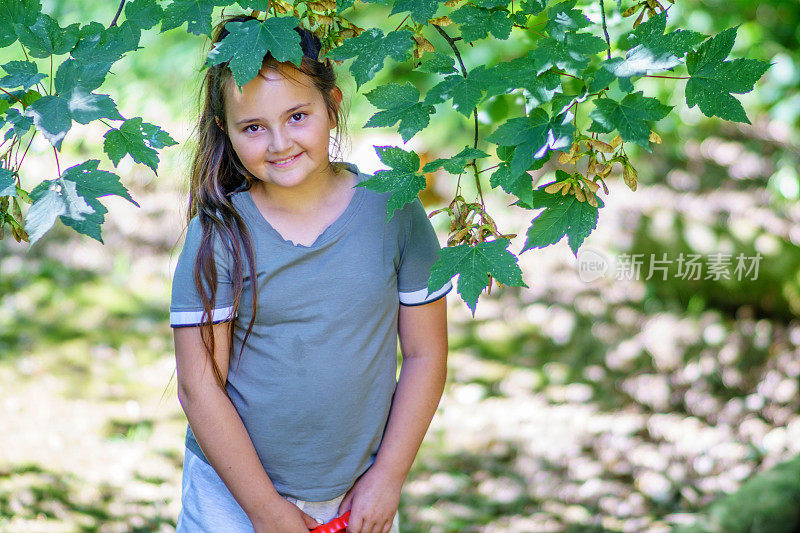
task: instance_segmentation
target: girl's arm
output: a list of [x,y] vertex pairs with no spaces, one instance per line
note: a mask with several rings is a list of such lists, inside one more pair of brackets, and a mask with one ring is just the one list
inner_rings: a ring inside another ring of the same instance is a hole
[[399,501],[400,491],[439,404],[446,383],[448,341],[447,336],[446,297],[427,304],[412,306],[399,305],[398,331],[403,359],[402,367],[384,435],[374,463],[348,492],[339,508],[340,514],[352,509],[347,531],[370,531],[373,526],[380,532],[381,527],[391,523]]
[[446,381],[448,343],[446,309],[446,296],[428,304],[412,306],[399,305],[398,332],[402,356],[402,366],[386,430],[373,466],[403,482],[408,474],[440,401]]
[[[211,366],[202,343],[198,327],[174,328],[174,334],[178,381],[178,397],[197,441],[208,460],[254,525],[283,521],[286,525],[294,522],[295,530],[305,522],[304,532],[318,523],[285,499],[277,492],[262,465],[240,416],[231,402],[214,380]],[[215,356],[223,376],[227,376],[229,360],[230,328],[233,322],[223,322],[214,325]],[[294,519],[286,513],[293,508],[296,512]],[[275,531],[273,527],[264,531]]]

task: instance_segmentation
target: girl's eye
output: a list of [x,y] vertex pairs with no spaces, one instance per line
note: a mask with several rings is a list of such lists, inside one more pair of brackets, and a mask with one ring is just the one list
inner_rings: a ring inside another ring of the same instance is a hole
[[[250,128],[254,127],[258,128],[260,126],[256,124],[252,124],[247,126],[244,129],[245,132],[253,133],[257,130],[251,130]],[[297,117],[301,115],[304,116],[308,114],[304,112],[297,112],[290,116],[293,118]],[[303,119],[298,119],[294,122],[298,122]]]

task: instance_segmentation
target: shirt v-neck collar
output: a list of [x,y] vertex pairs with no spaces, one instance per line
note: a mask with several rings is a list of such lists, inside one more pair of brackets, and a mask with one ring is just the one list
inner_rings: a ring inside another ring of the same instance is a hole
[[[269,235],[282,245],[291,249],[302,250],[316,249],[341,232],[352,218],[360,205],[365,193],[364,187],[354,187],[355,190],[346,208],[316,239],[310,246],[295,243],[283,237],[264,217],[254,202],[246,183],[234,191],[233,197],[240,198],[240,205],[250,213],[258,228],[264,228]],[[345,168],[357,175],[357,183],[362,182],[365,177],[358,169],[355,164],[344,162]]]

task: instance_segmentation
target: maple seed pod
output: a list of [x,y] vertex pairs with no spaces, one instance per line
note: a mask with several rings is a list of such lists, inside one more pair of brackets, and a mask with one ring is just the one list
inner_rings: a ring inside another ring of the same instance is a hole
[[457,5],[462,0],[447,0],[444,5],[447,7],[453,7]]
[[334,21],[333,18],[325,15],[322,15],[318,16],[319,23],[323,25],[328,26],[332,25]]
[[544,191],[551,194],[556,192],[562,188],[564,182],[555,182],[545,187]]
[[307,16],[308,21],[312,24],[316,24],[317,18],[317,17],[313,12],[309,12]]
[[342,40],[356,36],[356,32],[351,29],[347,28],[342,30],[338,33],[338,38]]
[[416,59],[420,59],[423,54],[422,50],[417,46],[414,50],[413,53],[414,58]]
[[588,165],[587,172],[590,174],[596,173],[597,162],[594,158],[590,158]]
[[446,16],[443,16],[439,17],[433,18],[429,20],[429,23],[441,26],[447,26],[453,24],[453,21],[448,17]]
[[558,158],[558,162],[561,164],[566,164],[571,160],[571,156],[567,153],[562,151]]
[[583,191],[577,183],[573,185],[574,193],[577,200],[581,202],[585,202],[586,198],[583,192]]
[[604,169],[600,172],[597,174],[602,178],[606,178],[610,173],[612,169],[613,164],[607,164]]
[[327,8],[325,9],[331,10],[335,9],[337,6],[335,0],[320,0],[320,4],[321,3]]
[[594,182],[583,177],[583,181],[586,186],[594,193],[595,193],[599,190],[599,186]]
[[649,137],[649,141],[657,144],[661,144],[662,140],[660,136],[655,132],[651,130],[650,136]]
[[567,182],[562,182],[562,184],[561,195],[564,196],[569,193],[571,188],[571,184]]
[[636,171],[631,165],[625,164],[623,167],[623,177],[625,182],[633,192],[637,187],[638,175]]
[[571,145],[570,149],[569,154],[570,157],[574,157],[580,150],[580,143],[576,142]]
[[435,52],[435,49],[431,42],[423,37],[422,40],[421,45],[422,49],[426,51],[431,53]]
[[622,12],[622,17],[627,17],[631,16],[635,13],[638,8],[638,5],[634,5]]
[[643,18],[645,11],[645,9],[642,9],[642,10],[638,17],[634,23],[633,25],[633,29],[636,29],[637,27],[641,22]]
[[615,149],[607,143],[596,139],[587,139],[587,143],[596,150],[605,153],[612,153]]
[[613,140],[609,143],[611,147],[615,149],[622,143],[622,139],[620,135],[618,134],[612,139]]
[[316,2],[309,2],[306,4],[307,6],[315,11],[324,11],[327,9],[325,5],[319,2],[314,1]]
[[594,194],[588,193],[587,194],[587,202],[594,207],[598,207],[599,203],[598,205],[597,199]]

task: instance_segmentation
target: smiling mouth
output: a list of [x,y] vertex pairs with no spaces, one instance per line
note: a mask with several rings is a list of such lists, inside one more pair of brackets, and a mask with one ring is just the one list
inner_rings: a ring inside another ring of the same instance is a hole
[[287,166],[290,164],[302,154],[302,153],[296,155],[289,158],[275,161],[271,161],[270,163],[277,166]]

